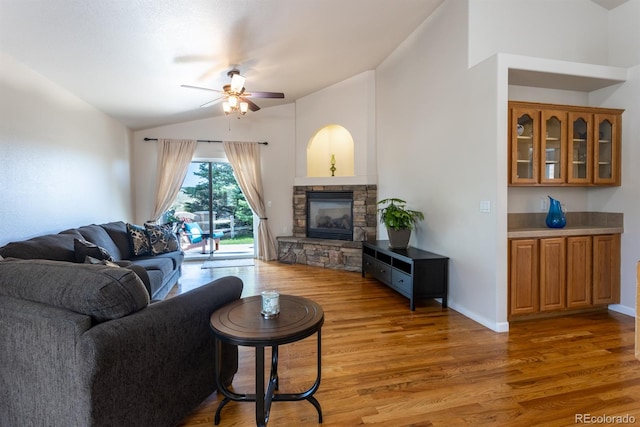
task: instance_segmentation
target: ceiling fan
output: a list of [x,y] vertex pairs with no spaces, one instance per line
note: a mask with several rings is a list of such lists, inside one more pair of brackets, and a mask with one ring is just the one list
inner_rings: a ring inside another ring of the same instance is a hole
[[247,98],[284,98],[284,93],[278,92],[247,92],[244,86],[245,79],[237,68],[232,68],[227,74],[231,79],[231,83],[223,86],[222,90],[218,90],[204,87],[188,85],[180,85],[182,87],[210,91],[220,93],[219,97],[205,103],[200,106],[204,107],[223,100],[223,109],[226,115],[235,112],[244,115],[249,110],[254,112],[259,110],[260,107]]

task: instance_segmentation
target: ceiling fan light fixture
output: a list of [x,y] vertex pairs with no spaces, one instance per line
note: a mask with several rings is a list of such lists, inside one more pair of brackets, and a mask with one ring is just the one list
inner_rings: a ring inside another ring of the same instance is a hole
[[246,81],[245,77],[244,77],[239,74],[233,74],[231,82],[231,91],[237,93],[241,93],[244,87],[245,79]]
[[249,110],[253,112],[260,110],[260,107],[253,102],[247,99],[252,97],[259,98],[273,98],[280,99],[284,98],[284,93],[278,92],[256,92],[258,91],[245,92],[245,77],[241,75],[238,69],[234,68],[226,74],[231,78],[231,82],[222,86],[222,90],[218,90],[209,88],[189,85],[180,85],[183,87],[210,91],[220,93],[219,97],[201,105],[202,107],[222,101],[223,111],[225,115],[229,115],[235,113],[239,116],[245,115]]

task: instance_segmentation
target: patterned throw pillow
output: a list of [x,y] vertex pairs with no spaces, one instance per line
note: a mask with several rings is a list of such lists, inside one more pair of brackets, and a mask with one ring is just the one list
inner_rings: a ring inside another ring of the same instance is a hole
[[109,253],[106,249],[86,240],[74,238],[74,253],[76,262],[82,263],[85,262],[85,258],[88,256],[100,260],[106,260],[111,262],[115,261],[113,257]]
[[156,255],[169,252],[177,251],[179,246],[176,234],[174,234],[172,225],[168,224],[161,225],[145,224],[145,228],[148,235],[152,253]]
[[132,251],[135,256],[151,255],[151,248],[148,236],[144,227],[138,225],[127,223],[126,226]]

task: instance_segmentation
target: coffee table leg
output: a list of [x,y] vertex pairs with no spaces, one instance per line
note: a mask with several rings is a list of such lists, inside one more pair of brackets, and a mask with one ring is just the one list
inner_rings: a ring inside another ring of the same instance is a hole
[[278,373],[277,364],[278,366],[278,346],[272,346],[272,360],[271,369],[270,382],[274,382],[275,386],[275,390],[279,390]]
[[273,395],[273,401],[296,401],[307,400],[315,407],[318,413],[318,422],[323,423],[322,410],[320,404],[316,398],[313,395],[319,388],[321,380],[321,363],[322,359],[321,342],[321,330],[318,330],[317,335],[317,376],[313,385],[307,390],[301,393],[280,393]]
[[265,409],[264,371],[264,347],[256,346],[255,366],[256,378],[256,424],[258,427],[262,427],[266,426],[267,416]]
[[221,378],[221,373],[222,369],[221,364],[221,349],[222,343],[217,339],[215,339],[214,344],[214,374],[215,374],[217,390],[221,392],[225,396],[222,402],[219,404],[215,414],[214,423],[215,425],[219,425],[221,416],[220,414],[223,407],[227,404],[234,393],[230,392],[226,387],[223,382]]
[[238,394],[231,391],[224,385],[221,379],[221,342],[216,339],[215,344],[215,368],[216,380],[218,389],[225,397],[216,410],[214,424],[219,426],[221,409],[230,401],[249,402],[256,402],[256,426],[261,427],[266,427],[269,418],[272,401],[293,401],[308,400],[317,410],[319,423],[323,422],[322,412],[320,404],[313,395],[319,387],[321,379],[321,330],[317,331],[317,376],[313,385],[307,390],[301,393],[290,394],[292,393],[276,394],[275,391],[279,389],[278,368],[278,359],[279,355],[278,346],[272,346],[272,356],[269,383],[265,391],[265,376],[264,361],[265,347],[256,346],[255,365],[256,379],[256,394]]
[[214,361],[216,384],[218,392],[222,394],[225,398],[219,404],[215,414],[214,423],[215,425],[219,425],[221,418],[221,411],[225,405],[232,401],[236,401],[240,402],[247,401],[251,402],[255,401],[255,396],[250,394],[240,394],[230,391],[224,383],[221,377],[222,373],[222,364],[221,360],[222,344],[217,338],[214,342]]
[[269,381],[266,391],[264,385],[265,374],[264,365],[264,347],[256,346],[256,355],[255,359],[256,367],[256,394],[255,398],[256,406],[256,423],[258,427],[265,427],[268,421],[272,402],[274,400],[275,392],[278,387],[277,365],[278,361],[278,346],[272,346],[272,360]]

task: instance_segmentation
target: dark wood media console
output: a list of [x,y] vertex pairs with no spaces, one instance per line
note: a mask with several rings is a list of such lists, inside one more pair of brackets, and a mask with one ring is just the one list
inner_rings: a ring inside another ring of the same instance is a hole
[[443,256],[411,247],[404,249],[390,249],[388,241],[363,241],[362,278],[367,272],[391,288],[410,299],[410,309],[415,311],[415,298],[442,298],[442,307],[447,308],[448,276],[448,257]]

